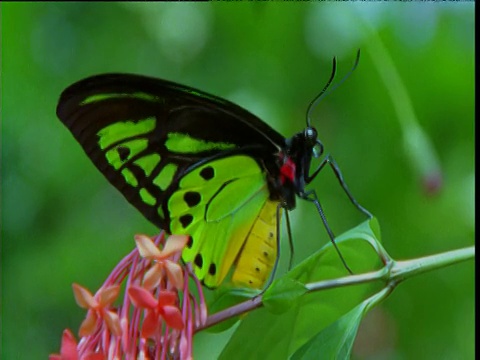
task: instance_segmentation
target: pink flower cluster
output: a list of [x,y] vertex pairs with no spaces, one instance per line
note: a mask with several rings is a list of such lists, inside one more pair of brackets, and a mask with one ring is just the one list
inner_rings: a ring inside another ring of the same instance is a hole
[[[87,315],[79,330],[80,339],[78,343],[70,330],[64,330],[60,354],[50,355],[49,360],[95,360],[118,359],[192,359],[192,346],[194,329],[206,323],[207,313],[201,285],[189,266],[180,262],[181,253],[188,240],[188,236],[171,235],[167,240],[163,232],[153,239],[143,235],[135,236],[136,248],[118,264],[95,295],[80,285],[73,283],[73,290],[77,304],[81,307],[87,309]],[[123,283],[125,286],[125,295],[121,304],[115,308],[114,304],[120,294]],[[195,294],[190,291],[189,283],[194,284]]]

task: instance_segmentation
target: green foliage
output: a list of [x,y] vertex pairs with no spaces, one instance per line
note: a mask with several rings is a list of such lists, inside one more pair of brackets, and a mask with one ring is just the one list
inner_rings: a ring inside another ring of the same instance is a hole
[[[255,359],[277,359],[281,358],[302,359],[346,359],[350,358],[360,324],[367,312],[383,301],[405,279],[429,271],[474,258],[475,251],[473,247],[446,252],[408,261],[394,261],[386,252],[375,235],[378,231],[378,221],[372,219],[347,232],[338,238],[338,245],[345,251],[347,247],[358,250],[348,258],[348,264],[362,266],[362,272],[345,277],[338,277],[345,269],[340,261],[331,264],[328,259],[334,254],[338,255],[337,250],[330,244],[321,249],[271,285],[263,295],[262,303],[265,307],[249,314],[247,318],[242,321],[221,353],[219,358],[232,359],[243,359],[247,357]],[[261,336],[250,336],[261,327]],[[281,345],[272,347],[272,343]],[[253,355],[250,349],[255,349]]]
[[323,358],[328,359],[346,359],[350,358],[353,345],[360,323],[364,316],[369,304],[380,295],[378,293],[371,298],[366,300],[341,317],[336,321],[318,333],[313,337],[292,355],[291,359],[296,360],[303,359],[303,360]]
[[[359,66],[351,76],[321,101],[311,117],[327,152],[334,155],[354,196],[381,222],[383,245],[396,259],[412,258],[471,245],[474,233],[474,3],[235,3],[2,3],[2,222],[2,359],[47,358],[47,354],[58,351],[62,330],[69,326],[75,333],[84,315],[75,305],[70,283],[78,282],[94,290],[110,270],[134,245],[134,233],[158,232],[105,181],[56,117],[55,108],[60,92],[68,85],[89,75],[117,71],[150,75],[190,85],[238,103],[287,136],[304,127],[307,104],[320,91],[330,73],[332,55],[338,56],[338,81],[350,69],[357,49],[363,50]],[[377,308],[389,322],[388,326],[373,316],[357,331],[370,341],[357,342],[351,358],[429,359],[450,358],[474,359],[474,265],[467,263],[419,276],[407,282]],[[340,233],[360,221],[360,216],[351,206],[328,169],[323,171],[311,186],[316,189],[334,233]],[[314,207],[301,201],[291,216],[295,248],[294,263],[300,263],[329,241]],[[195,345],[196,359],[215,359],[235,328],[221,334],[200,334]],[[424,170],[433,164],[442,171],[443,187],[435,194],[424,192]],[[402,97],[389,72],[384,77],[386,51],[409,99]],[[401,122],[398,109],[406,109],[407,100],[414,112],[415,122]],[[334,292],[351,291],[350,287],[319,292],[343,304],[348,300]],[[303,324],[309,340],[317,334],[317,322]],[[287,245],[281,252],[280,275],[288,260]],[[261,309],[259,318],[282,317]],[[382,329],[383,340],[375,341],[375,329]],[[333,326],[340,312],[324,320]],[[269,330],[257,324],[254,335]],[[346,319],[346,328],[354,330],[354,321]],[[283,346],[263,337],[272,348]],[[348,260],[353,254],[346,248],[341,251]],[[378,51],[378,38],[385,52]],[[338,255],[332,253],[332,261],[338,262]]]
[[299,282],[289,277],[282,277],[274,282],[266,291],[263,297],[263,305],[271,312],[275,314],[280,314],[291,308],[299,299],[303,295],[307,292],[307,289]]
[[[316,334],[320,332],[380,288],[379,284],[366,284],[326,290],[305,294],[306,288],[300,285],[328,279],[336,279],[349,274],[339,260],[337,251],[330,243],[297,266],[276,282],[265,293],[265,308],[259,309],[248,314],[242,321],[219,358],[232,359],[272,359],[287,358]],[[347,232],[338,238],[338,245],[348,264],[361,273],[380,269],[382,264],[376,251],[377,241],[368,225],[368,221]],[[253,333],[262,334],[262,336],[248,336]],[[254,355],[250,350],[255,349]]]

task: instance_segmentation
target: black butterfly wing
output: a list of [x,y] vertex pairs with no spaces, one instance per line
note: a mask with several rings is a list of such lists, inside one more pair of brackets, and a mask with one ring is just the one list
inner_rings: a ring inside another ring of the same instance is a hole
[[228,101],[193,88],[162,80],[137,75],[123,74],[104,74],[82,80],[70,86],[62,93],[57,109],[57,115],[73,134],[95,165],[107,178],[146,218],[159,227],[168,231],[170,221],[165,201],[175,190],[181,177],[203,162],[233,154],[245,154],[255,158],[263,168],[274,168],[275,154],[285,146],[284,137],[246,110]]

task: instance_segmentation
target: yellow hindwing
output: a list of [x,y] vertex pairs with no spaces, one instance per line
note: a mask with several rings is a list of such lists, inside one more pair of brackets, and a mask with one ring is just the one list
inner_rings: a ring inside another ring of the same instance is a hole
[[232,282],[235,286],[252,288],[261,290],[269,278],[277,257],[277,214],[278,202],[267,200],[261,209],[250,231],[247,235],[244,245],[238,256],[235,269],[232,275]]

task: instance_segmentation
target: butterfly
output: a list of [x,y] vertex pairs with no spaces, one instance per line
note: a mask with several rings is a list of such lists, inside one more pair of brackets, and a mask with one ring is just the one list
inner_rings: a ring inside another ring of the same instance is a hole
[[[262,289],[277,262],[279,224],[282,208],[288,211],[295,208],[297,197],[311,201],[315,204],[333,240],[334,236],[329,229],[315,192],[304,189],[327,163],[331,165],[347,194],[357,207],[365,211],[353,198],[343,181],[340,171],[331,157],[327,156],[314,171],[310,173],[311,158],[323,155],[323,146],[308,119],[306,128],[289,138],[284,137],[253,114],[232,102],[196,89],[169,81],[131,74],[101,74],[84,79],[63,90],[57,108],[57,115],[71,132],[100,172],[153,224],[171,234],[188,234],[190,239],[182,254],[182,260],[193,265],[196,276],[209,288],[217,288],[232,270],[231,281],[235,286]],[[333,79],[335,68],[334,58],[334,71],[322,94]]]

